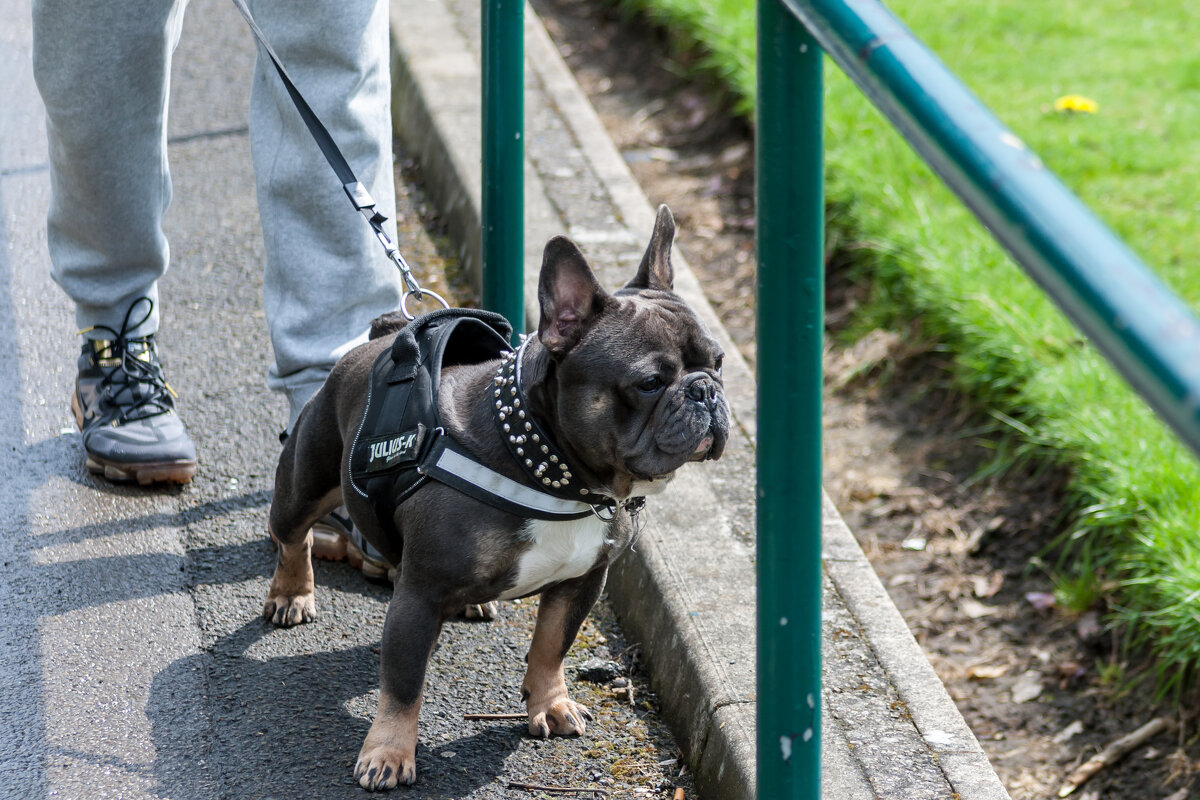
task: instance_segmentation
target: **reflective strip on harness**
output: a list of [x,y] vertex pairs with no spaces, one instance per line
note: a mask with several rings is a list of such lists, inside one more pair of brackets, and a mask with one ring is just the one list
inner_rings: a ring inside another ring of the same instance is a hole
[[[510,479],[446,446],[432,463],[423,468],[430,477],[457,488],[495,505],[505,501],[521,510],[525,515],[549,519],[573,519],[592,515],[594,511],[590,504],[565,500],[535,490]],[[479,490],[471,493],[462,482]],[[489,497],[491,501],[479,496],[479,491]]]

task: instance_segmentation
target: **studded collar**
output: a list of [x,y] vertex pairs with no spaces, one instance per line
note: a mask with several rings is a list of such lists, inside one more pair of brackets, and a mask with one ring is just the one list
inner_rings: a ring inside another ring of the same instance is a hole
[[544,430],[531,411],[522,385],[522,363],[530,338],[525,336],[517,351],[505,354],[493,378],[492,389],[495,423],[514,460],[522,470],[528,482],[542,492],[564,499],[592,504],[598,514],[604,509],[614,512],[618,506],[624,506],[642,498],[632,498],[624,503],[583,485],[552,438]]

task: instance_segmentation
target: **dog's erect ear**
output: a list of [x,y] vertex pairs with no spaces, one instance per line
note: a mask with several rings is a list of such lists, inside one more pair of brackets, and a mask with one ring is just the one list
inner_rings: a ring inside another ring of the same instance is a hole
[[671,261],[671,252],[675,231],[675,223],[671,212],[665,204],[659,207],[651,240],[641,262],[636,276],[624,287],[631,289],[653,289],[671,291],[673,287],[673,267]]
[[538,330],[539,341],[554,355],[564,354],[575,345],[596,315],[602,310],[608,295],[600,285],[583,255],[573,242],[564,236],[556,236],[548,242],[545,248],[539,280],[538,296],[541,313]]

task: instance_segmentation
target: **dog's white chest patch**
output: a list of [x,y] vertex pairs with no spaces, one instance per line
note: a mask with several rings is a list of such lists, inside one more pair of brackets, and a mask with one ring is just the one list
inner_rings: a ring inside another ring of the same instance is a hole
[[592,515],[578,520],[560,521],[529,520],[522,531],[524,537],[533,544],[519,557],[517,583],[502,595],[500,599],[512,599],[534,592],[549,584],[582,576],[594,566],[601,551],[606,545],[609,523]]

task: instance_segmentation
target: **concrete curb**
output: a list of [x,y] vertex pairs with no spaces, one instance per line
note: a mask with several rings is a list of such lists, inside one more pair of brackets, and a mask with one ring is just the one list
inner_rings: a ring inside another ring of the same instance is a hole
[[[726,349],[726,382],[738,429],[721,463],[682,471],[668,491],[648,504],[646,529],[636,549],[614,565],[608,591],[628,631],[640,641],[666,716],[686,752],[705,797],[746,799],[755,798],[755,577],[752,546],[753,504],[752,473],[755,432],[755,380],[701,291],[698,281],[676,252],[676,290],[695,306]],[[1008,795],[835,509],[825,500],[826,643],[838,624],[838,646],[826,645],[823,795],[840,800],[882,797],[1007,800]],[[605,285],[616,285],[627,278],[652,227],[653,210],[534,13],[527,7],[526,296],[533,298],[542,242],[566,229],[588,253]],[[480,170],[478,8],[460,0],[392,0],[396,131],[422,163],[430,191],[472,271],[479,267]],[[571,164],[569,184],[593,181],[576,196],[555,177],[563,162]],[[574,209],[599,202],[608,209],[584,219]],[[856,742],[892,742],[874,756]],[[859,709],[863,685],[873,686],[866,713]],[[593,257],[610,254],[612,265]]]

